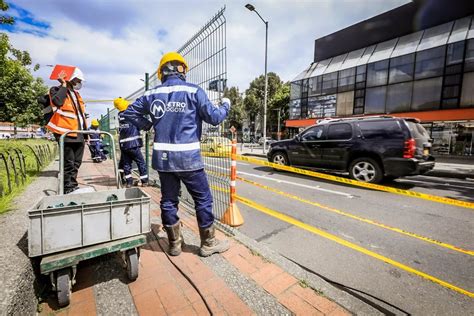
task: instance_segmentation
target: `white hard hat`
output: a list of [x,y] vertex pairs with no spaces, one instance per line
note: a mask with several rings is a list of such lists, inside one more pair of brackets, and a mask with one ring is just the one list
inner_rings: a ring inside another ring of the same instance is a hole
[[81,80],[81,81],[85,81],[85,78],[83,73],[77,66],[74,71],[72,77],[71,75],[71,80],[75,78],[77,78]]

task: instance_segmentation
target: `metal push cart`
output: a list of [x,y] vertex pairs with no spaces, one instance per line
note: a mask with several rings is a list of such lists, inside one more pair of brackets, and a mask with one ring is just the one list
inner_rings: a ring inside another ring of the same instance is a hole
[[118,251],[122,252],[129,280],[134,281],[138,276],[139,247],[146,244],[146,233],[150,232],[150,198],[147,193],[138,188],[122,189],[119,179],[117,164],[115,157],[115,144],[112,134],[105,132],[99,132],[110,137],[112,148],[112,155],[117,189],[112,190],[64,195],[63,181],[64,177],[64,137],[69,133],[79,133],[88,134],[93,132],[85,131],[70,131],[60,137],[60,170],[58,188],[58,195],[44,197],[28,212],[29,220],[28,240],[29,252],[29,257],[41,257],[40,272],[45,275],[49,275],[53,288],[57,293],[58,302],[60,307],[69,305],[71,289],[75,282],[77,266],[80,261]]

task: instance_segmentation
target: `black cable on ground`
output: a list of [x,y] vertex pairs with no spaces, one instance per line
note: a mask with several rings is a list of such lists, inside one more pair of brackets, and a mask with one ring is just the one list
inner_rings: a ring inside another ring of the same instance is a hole
[[361,293],[368,296],[389,306],[407,315],[411,315],[410,313],[384,300],[373,295],[358,289],[350,287],[338,282],[332,280],[320,274],[284,255],[280,254],[280,255],[297,265],[301,268],[308,272],[313,274],[321,278],[325,281],[333,285],[339,289],[359,299],[369,305],[380,311],[386,315],[396,315],[396,314],[388,310],[382,306],[371,301],[359,294],[355,293],[356,292]]
[[171,263],[188,281],[194,288],[198,293],[210,314],[212,316],[214,315],[207,301],[204,296],[193,281],[189,278],[183,270],[177,265],[171,259],[169,255],[163,247],[160,242],[160,238],[161,239],[158,235],[153,232],[154,235],[157,240],[158,245],[165,254],[167,258]]

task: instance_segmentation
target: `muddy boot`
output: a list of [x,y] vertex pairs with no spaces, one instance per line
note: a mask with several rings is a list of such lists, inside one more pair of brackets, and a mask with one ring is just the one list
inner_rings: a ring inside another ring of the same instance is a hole
[[168,253],[172,256],[176,256],[180,255],[184,241],[181,231],[181,223],[179,220],[177,223],[171,226],[164,226],[164,228],[167,234],[169,243],[169,248]]
[[204,257],[210,256],[215,253],[220,253],[224,252],[228,250],[230,246],[227,240],[220,241],[215,238],[215,229],[214,225],[209,226],[211,227],[205,228],[199,228],[200,235],[201,241],[200,255]]

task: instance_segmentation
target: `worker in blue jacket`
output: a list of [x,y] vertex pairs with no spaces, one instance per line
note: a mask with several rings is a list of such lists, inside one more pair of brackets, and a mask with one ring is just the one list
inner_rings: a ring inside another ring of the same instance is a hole
[[212,212],[213,200],[201,157],[200,148],[200,141],[203,121],[213,125],[219,125],[227,116],[230,109],[230,99],[222,98],[222,105],[218,107],[211,103],[203,89],[196,85],[185,81],[188,65],[182,56],[175,52],[164,54],[158,68],[158,76],[162,84],[147,92],[128,107],[124,113],[125,117],[139,126],[144,116],[150,115],[155,130],[152,161],[152,167],[158,171],[161,184],[162,198],[160,202],[162,222],[169,238],[169,255],[180,255],[184,242],[181,232],[181,225],[178,215],[178,209],[180,185],[181,180],[194,200],[201,241],[200,256],[207,256],[229,250],[228,240],[220,241],[215,238],[214,216]]
[[[132,163],[135,162],[137,164],[140,176],[140,180],[143,187],[148,185],[148,176],[147,167],[143,156],[141,152],[141,147],[143,147],[143,143],[139,128],[127,119],[124,115],[124,111],[128,108],[129,102],[121,97],[114,100],[114,106],[119,112],[118,116],[119,124],[119,143],[121,154],[119,165],[120,170],[123,171],[123,175],[125,182],[127,188],[132,187],[133,183],[132,170]],[[134,119],[136,123],[137,121],[142,130],[143,129],[149,130],[152,127],[151,122],[143,117]]]
[[99,163],[106,160],[107,158],[106,154],[109,153],[104,149],[104,145],[103,145],[101,136],[99,132],[99,122],[97,119],[93,119],[91,123],[90,131],[97,131],[97,132],[89,135],[89,137],[88,144],[91,155],[93,162],[97,162]]

